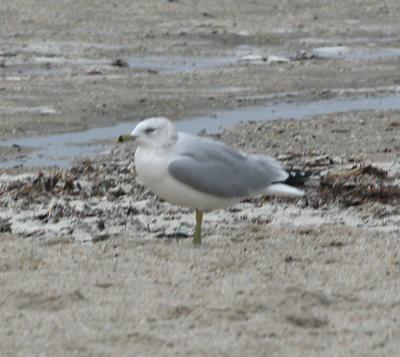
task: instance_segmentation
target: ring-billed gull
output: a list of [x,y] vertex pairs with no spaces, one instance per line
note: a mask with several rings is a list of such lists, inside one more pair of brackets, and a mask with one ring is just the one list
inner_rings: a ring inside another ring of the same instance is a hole
[[137,142],[137,148],[135,154],[135,164],[137,175],[141,183],[162,199],[182,206],[194,208],[196,212],[196,223],[193,243],[197,244],[201,243],[201,227],[203,212],[211,210],[229,207],[246,198],[261,195],[303,196],[303,191],[282,183],[288,178],[288,174],[277,161],[270,157],[262,155],[248,155],[237,151],[222,143],[210,139],[177,132],[174,124],[167,118],[160,117],[147,119],[137,124],[130,136]]

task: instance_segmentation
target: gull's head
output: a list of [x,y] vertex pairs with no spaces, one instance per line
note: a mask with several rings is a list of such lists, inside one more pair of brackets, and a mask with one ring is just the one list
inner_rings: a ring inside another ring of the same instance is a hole
[[177,133],[174,125],[169,119],[162,117],[157,117],[155,118],[151,118],[144,120],[137,124],[133,131],[132,131],[131,135],[140,147],[151,148],[157,149],[158,148],[166,147],[170,145],[175,142]]

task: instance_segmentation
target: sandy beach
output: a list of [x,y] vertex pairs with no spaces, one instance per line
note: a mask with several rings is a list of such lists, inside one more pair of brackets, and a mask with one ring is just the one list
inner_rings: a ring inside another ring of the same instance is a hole
[[[2,355],[150,356],[397,356],[400,345],[399,327],[400,145],[400,42],[398,17],[400,6],[396,1],[359,1],[273,2],[201,1],[79,2],[18,0],[1,2],[0,61],[0,300],[0,343]],[[191,241],[195,221],[193,211],[161,201],[136,180],[133,143],[117,144],[112,125],[133,129],[135,121],[158,115],[171,117],[181,129],[220,140],[240,150],[274,156],[286,167],[307,170],[311,175],[301,199],[251,198],[232,208],[205,213],[203,244],[194,248]],[[86,132],[101,127],[97,142]],[[60,168],[29,163],[61,162]],[[46,134],[50,139],[39,147]]]

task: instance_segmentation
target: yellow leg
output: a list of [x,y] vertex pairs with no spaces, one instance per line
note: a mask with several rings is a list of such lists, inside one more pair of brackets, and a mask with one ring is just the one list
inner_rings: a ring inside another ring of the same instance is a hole
[[195,244],[196,245],[201,243],[201,227],[203,215],[203,212],[200,211],[196,209],[196,222],[195,231],[193,239],[193,244]]

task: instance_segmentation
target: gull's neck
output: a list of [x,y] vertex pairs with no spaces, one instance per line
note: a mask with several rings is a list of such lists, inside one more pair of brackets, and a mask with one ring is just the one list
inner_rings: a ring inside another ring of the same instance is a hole
[[164,137],[159,141],[159,145],[160,149],[166,149],[174,145],[177,141],[178,137],[178,133],[175,126],[172,122],[170,122],[169,120],[168,125],[167,135]]
[[160,148],[161,149],[166,149],[171,147],[177,142],[178,134],[175,130],[175,132],[169,138],[161,143]]

